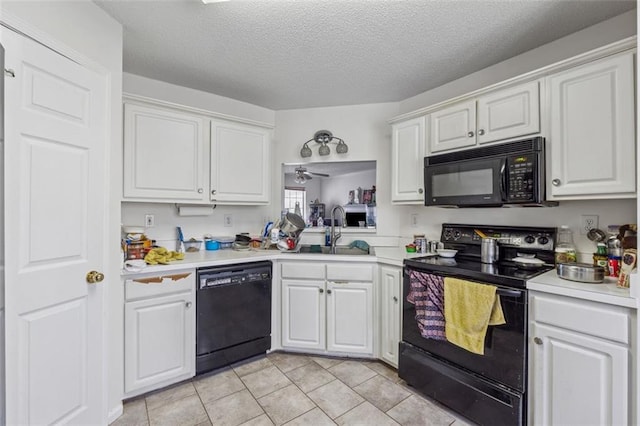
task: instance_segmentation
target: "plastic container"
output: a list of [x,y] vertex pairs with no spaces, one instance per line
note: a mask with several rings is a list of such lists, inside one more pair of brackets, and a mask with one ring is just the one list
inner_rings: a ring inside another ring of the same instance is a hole
[[571,229],[567,225],[562,225],[558,231],[555,252],[555,261],[556,265],[563,263],[575,263],[577,260],[576,250]]
[[220,249],[220,245],[219,241],[211,239],[212,240],[205,240],[205,249],[208,250],[218,250]]

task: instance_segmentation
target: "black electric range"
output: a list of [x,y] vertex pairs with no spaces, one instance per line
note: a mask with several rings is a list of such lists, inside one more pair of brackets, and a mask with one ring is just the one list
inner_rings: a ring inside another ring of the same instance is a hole
[[[424,256],[405,260],[403,276],[403,310],[402,339],[399,352],[399,376],[418,390],[479,424],[506,425],[526,425],[527,395],[527,298],[526,281],[553,268],[554,245],[556,237],[556,228],[447,224],[442,225],[441,241],[445,248],[459,250],[455,257]],[[484,354],[478,355],[444,340],[423,337],[417,323],[419,315],[413,303],[408,300],[412,277],[422,273],[442,278],[453,277],[497,287],[496,292],[505,318],[506,324],[488,327],[484,345]],[[480,262],[481,235],[499,239],[499,256],[497,263],[487,264]],[[512,259],[521,256],[533,256],[544,261],[546,265],[534,270],[518,268]]]

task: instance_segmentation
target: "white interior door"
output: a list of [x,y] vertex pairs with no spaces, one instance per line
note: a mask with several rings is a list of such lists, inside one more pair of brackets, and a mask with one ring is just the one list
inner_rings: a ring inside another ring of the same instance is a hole
[[105,171],[107,128],[106,75],[89,69],[31,40],[0,26],[0,39],[6,50],[5,67],[14,70],[16,77],[5,77],[5,169],[6,313],[6,424],[104,424],[103,317],[102,284],[87,284],[86,274],[91,270],[102,271],[106,198]]

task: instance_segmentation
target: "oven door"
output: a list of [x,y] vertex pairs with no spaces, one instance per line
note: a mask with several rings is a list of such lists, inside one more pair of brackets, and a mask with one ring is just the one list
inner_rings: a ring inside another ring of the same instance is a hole
[[501,206],[507,199],[505,180],[506,161],[504,157],[496,157],[452,162],[444,164],[429,164],[429,156],[425,160],[424,178],[425,184],[425,206],[445,205],[466,206]]
[[[415,318],[415,307],[406,300],[409,293],[409,268],[405,267],[403,283],[403,317],[402,340],[430,354],[434,357],[446,363],[451,364],[499,383],[522,393],[525,391],[526,355],[527,294],[525,289],[516,289],[497,285],[506,324],[498,326],[489,326],[484,345],[484,355],[478,355],[446,341],[427,339],[421,336]],[[421,268],[420,272],[427,273],[432,273]],[[463,275],[456,278],[466,279]],[[443,275],[439,273],[434,275]]]

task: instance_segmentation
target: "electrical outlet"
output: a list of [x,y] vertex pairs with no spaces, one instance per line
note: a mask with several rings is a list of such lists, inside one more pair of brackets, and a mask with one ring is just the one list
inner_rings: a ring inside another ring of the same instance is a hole
[[230,214],[225,214],[224,217],[224,226],[227,227],[231,227],[232,225],[232,215]]
[[411,218],[410,223],[411,223],[411,227],[417,227],[418,221],[418,215],[414,213],[415,214],[411,214]]
[[155,224],[155,219],[154,215],[150,214],[146,214],[145,217],[145,227],[150,228],[148,227],[153,227]]
[[581,215],[581,221],[580,232],[583,236],[584,235],[588,234],[589,230],[593,229],[598,227],[598,215]]

